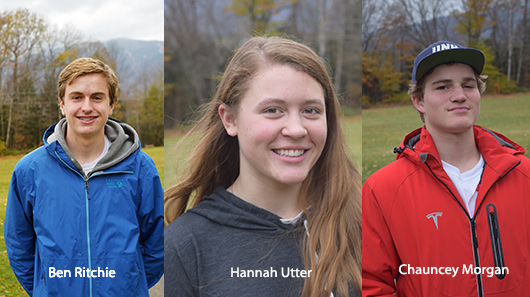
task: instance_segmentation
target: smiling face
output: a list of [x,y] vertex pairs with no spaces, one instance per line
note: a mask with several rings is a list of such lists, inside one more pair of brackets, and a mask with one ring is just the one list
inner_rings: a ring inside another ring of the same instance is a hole
[[73,80],[72,83],[66,86],[64,98],[60,102],[61,112],[66,118],[68,124],[67,137],[67,141],[77,139],[91,140],[99,137],[103,138],[104,134],[104,127],[108,118],[112,113],[114,105],[110,105],[109,90],[108,84],[104,76],[98,73],[93,73],[80,76]]
[[265,66],[250,82],[250,86],[240,102],[237,111],[229,110],[224,104],[218,109],[226,130],[229,135],[238,137],[240,152],[240,176],[249,177],[253,180],[270,184],[296,185],[304,181],[311,169],[319,158],[325,144],[327,133],[326,111],[323,88],[312,76],[284,65]]
[[478,119],[480,108],[480,93],[477,84],[477,78],[472,68],[466,64],[458,63],[437,66],[434,70],[425,80],[423,99],[413,96],[412,100],[416,109],[424,115],[426,128],[432,133],[447,134],[458,134],[463,133],[471,129]]

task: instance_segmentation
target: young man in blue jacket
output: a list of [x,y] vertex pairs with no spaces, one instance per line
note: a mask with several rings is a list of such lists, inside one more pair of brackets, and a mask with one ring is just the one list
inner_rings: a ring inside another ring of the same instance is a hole
[[109,118],[117,100],[118,80],[111,68],[103,62],[89,58],[81,58],[72,62],[61,72],[58,85],[60,109],[65,118],[47,129],[43,138],[44,145],[22,158],[15,167],[10,184],[4,227],[6,245],[11,266],[21,284],[30,296],[149,296],[148,289],[158,281],[163,273],[163,192],[157,170],[151,158],[141,151],[138,135],[129,125]]

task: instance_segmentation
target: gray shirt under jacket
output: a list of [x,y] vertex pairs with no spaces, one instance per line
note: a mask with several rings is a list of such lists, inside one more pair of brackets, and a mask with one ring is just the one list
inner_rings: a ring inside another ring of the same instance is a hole
[[184,214],[165,228],[165,297],[187,296],[231,296],[272,297],[276,296],[289,297],[296,297],[300,296],[304,281],[309,272],[304,270],[301,253],[301,244],[306,233],[303,224],[303,219],[295,225],[281,223],[279,216],[248,203],[219,187],[201,203]]

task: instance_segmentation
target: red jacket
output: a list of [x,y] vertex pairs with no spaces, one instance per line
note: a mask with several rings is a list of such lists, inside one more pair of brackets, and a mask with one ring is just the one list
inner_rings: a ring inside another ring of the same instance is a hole
[[[455,187],[443,169],[437,150],[431,137],[425,128],[418,129],[407,135],[397,152],[397,160],[386,166],[369,177],[363,187],[363,235],[362,296],[391,296],[395,293],[399,296],[530,296],[530,259],[529,255],[530,237],[530,160],[523,155],[525,150],[505,137],[476,125],[474,131],[476,145],[483,156],[485,164],[478,192],[474,217],[470,217]],[[498,233],[491,227],[488,217],[492,217],[494,226],[497,218]],[[494,274],[496,267],[506,275],[501,279]],[[502,255],[493,252],[493,245],[498,251],[502,247]],[[505,262],[495,263],[494,254]],[[475,274],[475,267],[479,267],[480,274]],[[496,240],[495,234],[500,234],[500,240]]]

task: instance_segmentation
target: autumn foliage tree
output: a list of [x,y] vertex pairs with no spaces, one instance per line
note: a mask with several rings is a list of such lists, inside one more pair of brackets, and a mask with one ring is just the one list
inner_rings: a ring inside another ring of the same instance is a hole
[[275,20],[274,22],[273,17],[292,4],[297,2],[297,0],[234,0],[231,5],[227,6],[224,10],[232,10],[235,15],[244,17],[248,19],[250,28],[256,33],[260,34],[277,32],[278,26],[283,23]]
[[363,73],[362,77],[363,89],[363,107],[369,107],[378,104],[379,102],[390,103],[395,101],[395,96],[402,91],[401,87],[404,82],[404,74],[394,70],[394,60],[391,54],[389,56],[388,52],[380,52],[371,56],[367,53],[363,53],[362,60],[362,69]]
[[26,9],[22,9],[14,11],[2,13],[1,17],[4,23],[0,31],[0,40],[5,52],[5,63],[3,68],[8,67],[6,70],[10,71],[11,77],[9,84],[10,90],[6,90],[2,89],[3,94],[7,94],[9,100],[8,109],[7,128],[5,132],[5,140],[7,149],[13,146],[13,120],[15,116],[13,110],[15,105],[22,105],[20,93],[20,88],[19,83],[21,79],[25,79],[30,73],[31,52],[35,46],[39,44],[46,29],[46,24],[44,20],[40,18],[35,14]]
[[468,47],[477,48],[481,41],[481,38],[487,27],[489,25],[487,17],[487,12],[493,1],[494,0],[462,0],[463,10],[461,13],[457,13],[456,17],[458,21],[458,25],[455,29],[461,34],[466,37],[466,44]]

